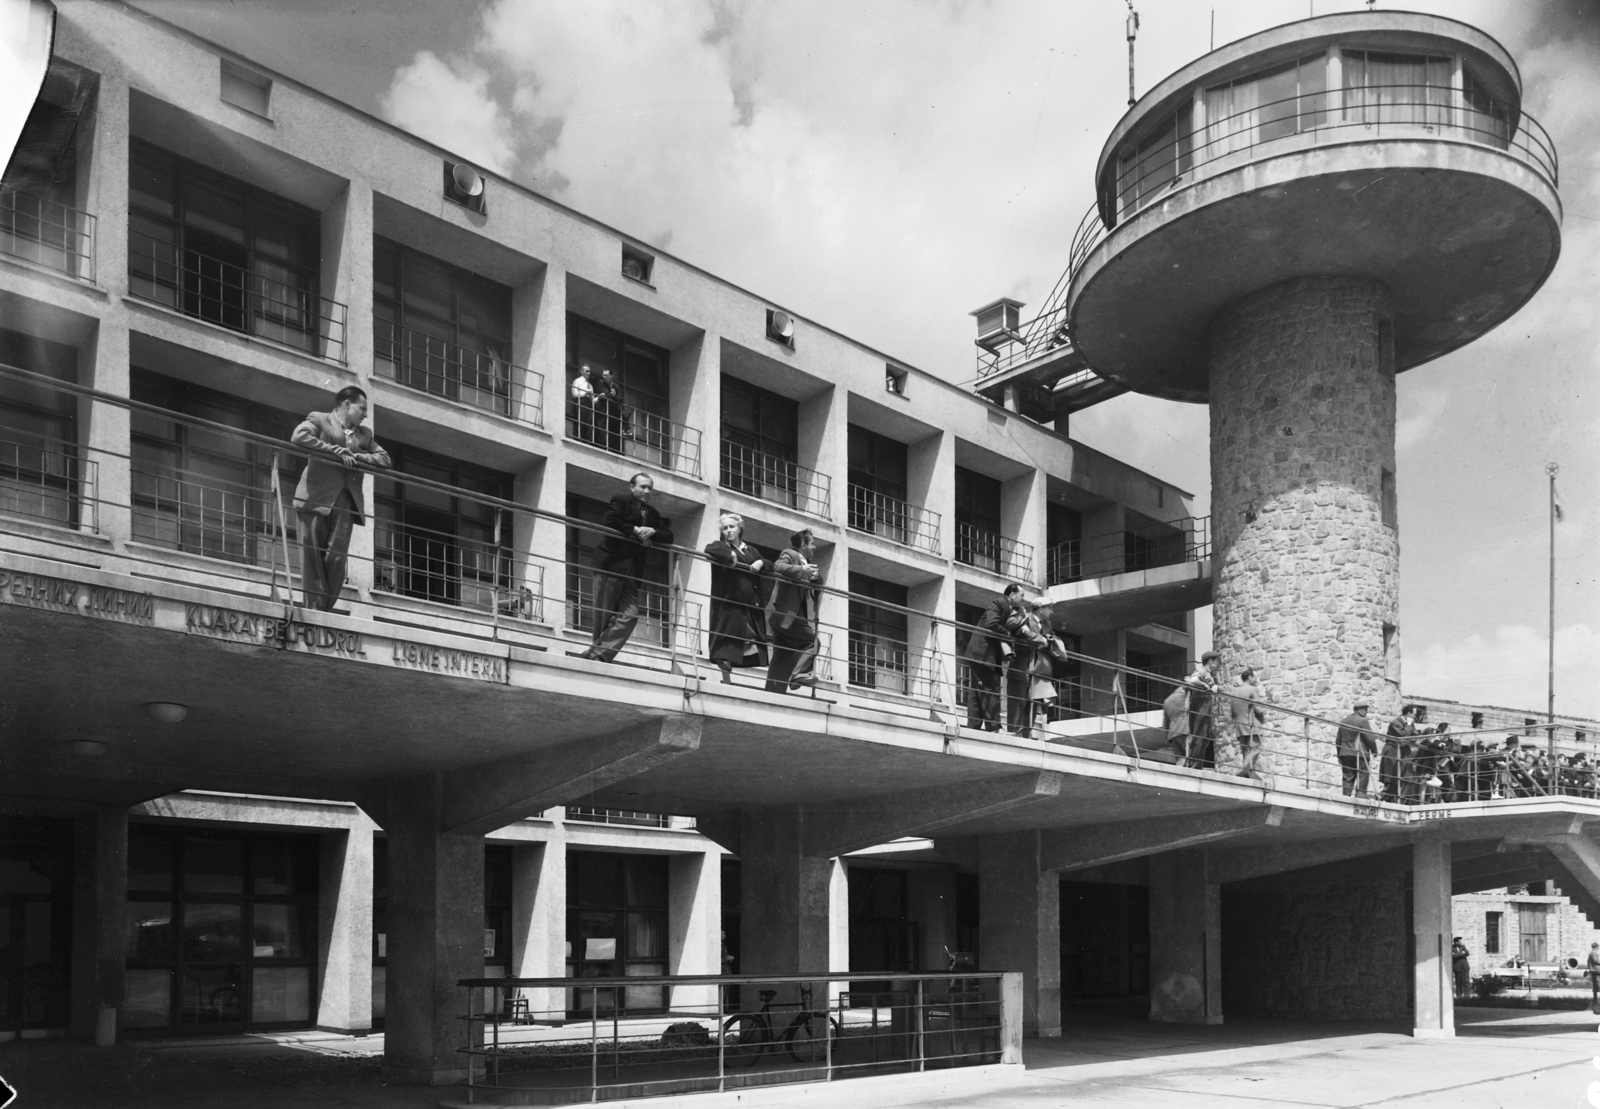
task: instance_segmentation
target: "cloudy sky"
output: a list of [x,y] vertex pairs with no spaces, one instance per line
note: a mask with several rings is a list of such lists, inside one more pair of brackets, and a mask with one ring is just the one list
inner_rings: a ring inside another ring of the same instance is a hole
[[[1004,294],[1038,305],[1065,266],[1069,238],[1091,201],[1094,158],[1126,104],[1125,0],[499,0],[136,0],[143,7],[895,356],[956,381],[972,377],[972,307]],[[1559,149],[1565,221],[1562,258],[1551,281],[1519,315],[1483,340],[1400,378],[1398,431],[1405,687],[1411,692],[1532,709],[1544,706],[1548,552],[1545,462],[1558,461],[1565,520],[1557,529],[1557,711],[1600,717],[1600,499],[1594,480],[1600,460],[1600,280],[1600,0],[1415,0],[1407,7],[1461,18],[1497,36],[1521,64],[1527,109],[1548,128]],[[1143,22],[1137,43],[1137,91],[1217,44],[1293,19],[1366,6],[1324,0],[1135,0]],[[1203,512],[1208,501],[1207,413],[1203,407],[1126,396],[1073,418],[1072,434],[1196,492]]]

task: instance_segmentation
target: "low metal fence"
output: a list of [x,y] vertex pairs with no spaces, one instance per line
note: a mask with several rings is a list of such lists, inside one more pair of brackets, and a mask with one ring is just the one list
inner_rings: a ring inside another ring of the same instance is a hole
[[789,460],[773,456],[724,439],[721,443],[720,487],[826,518],[831,515],[831,477]]
[[1008,577],[1026,580],[1032,579],[1034,550],[1032,546],[962,522],[958,522],[956,536],[956,561]]
[[570,978],[481,978],[460,980],[469,1035],[468,1100],[562,1104],[726,1090],[779,1084],[845,1081],[852,1078],[1021,1062],[1021,974],[987,972],[875,974],[857,972],[807,975],[661,976]]
[[1055,585],[1115,574],[1126,573],[1203,560],[1210,557],[1209,517],[1187,517],[1138,532],[1128,531],[1070,541],[1048,548],[1046,562],[1047,585]]
[[935,512],[851,483],[847,488],[849,501],[848,526],[854,530],[879,536],[900,544],[928,551],[937,555],[940,551],[940,515]]
[[91,283],[95,282],[95,217],[63,203],[5,186],[0,186],[0,252]]
[[82,457],[78,446],[7,429],[0,432],[0,514],[31,519],[45,523],[93,532],[98,530],[98,464]]
[[594,399],[577,400],[569,397],[566,403],[566,437],[659,469],[680,473],[698,479],[702,474],[701,451],[702,435],[700,430],[680,424],[634,406]]
[[543,427],[543,375],[491,354],[472,351],[460,345],[386,320],[375,319],[375,372],[410,388],[468,405],[537,427]]

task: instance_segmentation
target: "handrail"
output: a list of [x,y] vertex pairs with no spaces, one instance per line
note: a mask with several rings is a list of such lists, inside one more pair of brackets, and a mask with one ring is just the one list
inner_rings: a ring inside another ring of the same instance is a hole
[[[1052,586],[1085,579],[1199,561],[1210,558],[1209,515],[1159,523],[1169,530],[1156,536],[1143,535],[1129,530],[1065,542],[1048,548],[1046,562],[1046,584]],[[1130,550],[1130,540],[1141,540],[1150,546],[1142,548],[1136,541]]]

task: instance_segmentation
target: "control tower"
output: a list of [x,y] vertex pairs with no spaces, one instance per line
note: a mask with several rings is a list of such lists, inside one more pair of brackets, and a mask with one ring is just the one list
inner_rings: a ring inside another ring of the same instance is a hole
[[1126,113],[1105,144],[1097,165],[1097,202],[1073,245],[1065,317],[1074,347],[1099,376],[1137,392],[1210,405],[1216,644],[1230,670],[1255,665],[1279,703],[1329,715],[1365,698],[1381,716],[1393,711],[1399,696],[1398,531],[1395,485],[1395,375],[1460,348],[1505,321],[1533,296],[1557,262],[1561,222],[1556,153],[1544,129],[1522,110],[1520,73],[1506,50],[1488,35],[1457,21],[1405,11],[1322,16],[1277,27],[1218,48],[1163,80]]

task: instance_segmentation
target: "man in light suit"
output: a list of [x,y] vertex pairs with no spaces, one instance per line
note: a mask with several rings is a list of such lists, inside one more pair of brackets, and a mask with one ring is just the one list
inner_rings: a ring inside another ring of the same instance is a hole
[[815,539],[809,528],[791,534],[791,547],[782,552],[773,569],[778,580],[769,605],[768,618],[772,655],[765,688],[770,692],[786,692],[789,688],[815,684],[817,680],[813,670],[818,648],[818,588],[823,582],[823,572],[815,563],[816,551]]
[[312,412],[295,428],[290,441],[312,454],[299,479],[294,499],[302,551],[302,577],[304,604],[313,610],[332,611],[343,586],[352,525],[364,525],[364,476],[357,465],[388,470],[392,464],[389,454],[376,442],[370,428],[362,426],[367,410],[367,397],[362,389],[350,385],[337,392],[331,413]]

